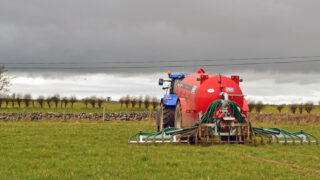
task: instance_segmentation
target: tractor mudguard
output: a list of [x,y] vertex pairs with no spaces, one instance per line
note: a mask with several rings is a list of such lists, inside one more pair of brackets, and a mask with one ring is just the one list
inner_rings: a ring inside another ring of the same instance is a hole
[[192,126],[195,122],[196,120],[197,119],[193,117],[196,116],[197,113],[195,112],[187,112],[187,110],[189,107],[187,103],[187,100],[184,98],[179,98],[179,102],[181,105],[182,122],[182,127],[184,128]]
[[183,119],[186,115],[187,102],[186,102],[185,98],[179,98],[179,101],[181,105],[181,109],[182,117]]
[[176,106],[177,101],[178,99],[176,95],[174,94],[167,94],[169,95],[165,95],[163,99],[163,101],[164,105],[169,106]]

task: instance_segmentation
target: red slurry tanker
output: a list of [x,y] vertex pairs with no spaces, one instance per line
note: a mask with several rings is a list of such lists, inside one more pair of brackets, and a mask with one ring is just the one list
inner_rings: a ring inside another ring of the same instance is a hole
[[163,85],[168,82],[168,86],[162,88],[167,91],[161,100],[160,107],[157,112],[157,133],[150,133],[140,132],[133,135],[129,138],[129,143],[172,143],[176,142],[199,143],[239,143],[243,144],[248,143],[256,143],[256,136],[263,142],[263,138],[267,138],[269,142],[285,143],[292,142],[309,143],[313,142],[318,143],[317,137],[302,131],[291,133],[282,129],[274,128],[265,129],[252,127],[250,121],[247,117],[249,109],[239,84],[242,80],[236,75],[229,77],[207,73],[201,67],[197,72],[189,75],[181,74],[172,74],[168,72],[169,80],[159,79],[159,85]]
[[[211,75],[210,73],[206,73],[201,67],[197,73],[191,74],[187,76],[183,74],[174,74],[168,73],[170,85],[167,90],[171,91],[161,99],[161,113],[163,113],[163,123],[161,123],[161,117],[159,116],[158,126],[160,130],[167,127],[186,128],[194,125],[199,115],[199,113],[204,114],[211,103],[217,100],[221,99],[221,95],[223,94],[223,98],[228,98],[228,100],[235,102],[242,108],[244,114],[246,114],[249,110],[248,106],[241,89],[239,85],[240,81],[239,76],[233,76],[229,77],[218,75]],[[164,80],[160,79],[160,85],[162,85]]]

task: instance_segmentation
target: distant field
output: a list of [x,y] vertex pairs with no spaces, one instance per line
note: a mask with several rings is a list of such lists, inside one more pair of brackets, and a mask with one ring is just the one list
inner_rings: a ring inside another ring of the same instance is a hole
[[[101,108],[96,108],[98,107],[93,108],[90,104],[87,109],[85,105],[85,104],[81,102],[76,102],[78,103],[75,103],[73,108],[72,109],[69,103],[67,107],[68,108],[61,107],[61,106],[60,102],[58,105],[58,109],[53,106],[49,108],[46,103],[45,105],[42,109],[38,103],[35,103],[34,108],[32,105],[28,108],[25,107],[25,103],[24,105],[23,103],[20,109],[15,103],[13,106],[11,102],[7,108],[3,102],[2,107],[1,109],[0,107],[0,113],[3,112],[11,113],[12,112],[51,112],[62,113],[66,112],[73,113],[79,113],[83,112],[88,113],[102,113],[103,111],[103,107],[105,107],[106,111],[110,113],[115,112],[139,112],[149,110],[145,108],[144,103],[140,109],[137,104],[134,109],[133,107],[132,109],[131,103],[127,109],[125,105],[121,108],[121,104],[116,102],[108,103],[104,103]],[[260,112],[265,113],[279,113],[275,106],[268,105]],[[320,106],[315,106],[311,113],[312,114],[320,114]],[[289,106],[285,106],[282,111],[281,113],[291,113],[290,107]],[[299,114],[298,109],[297,109],[295,114]],[[303,114],[307,114],[307,113],[304,109]],[[153,109],[151,104],[149,108]],[[256,112],[254,108],[252,113]]]
[[[250,179],[320,179],[320,147],[315,145],[286,145],[279,144],[253,146],[247,145],[224,145],[202,146],[175,144],[155,144],[145,145],[127,144],[127,138],[140,130],[152,132],[156,130],[154,123],[144,121],[138,122],[108,122],[104,123],[94,122],[61,122],[57,121],[21,122],[6,122],[0,121],[0,179],[140,179]],[[287,124],[281,124],[276,126],[292,131],[303,129],[320,137],[320,124],[298,126]],[[271,124],[254,124],[258,126],[269,127]]]

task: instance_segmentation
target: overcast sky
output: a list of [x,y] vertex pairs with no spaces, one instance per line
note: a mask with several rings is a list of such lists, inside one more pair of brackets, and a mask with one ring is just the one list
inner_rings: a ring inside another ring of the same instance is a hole
[[130,0],[126,1],[116,0],[45,0],[0,0],[0,64],[5,65],[10,75],[15,77],[12,81],[11,92],[49,95],[57,93],[82,97],[89,95],[112,96],[116,98],[126,94],[141,95],[148,94],[160,97],[163,93],[157,85],[157,78],[165,76],[166,71],[191,73],[202,67],[215,74],[221,73],[227,75],[238,74],[245,79],[241,86],[247,97],[271,103],[296,103],[312,100],[316,102],[320,100],[320,17],[320,1],[312,0],[303,1],[299,0],[236,0],[232,1],[224,0],[192,1],[184,0],[179,1],[167,0],[156,1],[146,0]]

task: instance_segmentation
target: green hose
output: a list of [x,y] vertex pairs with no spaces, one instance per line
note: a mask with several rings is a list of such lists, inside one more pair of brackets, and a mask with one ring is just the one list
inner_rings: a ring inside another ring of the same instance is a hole
[[[207,109],[205,113],[202,117],[201,119],[201,123],[212,123],[216,120],[218,119],[216,114],[218,113],[217,109],[222,106],[222,102],[221,100],[217,100],[213,102],[212,102]],[[236,119],[238,123],[246,123],[245,117],[240,113],[239,108],[242,112],[244,110],[236,103],[232,101],[226,101],[228,102],[228,106],[233,114],[233,115]]]

